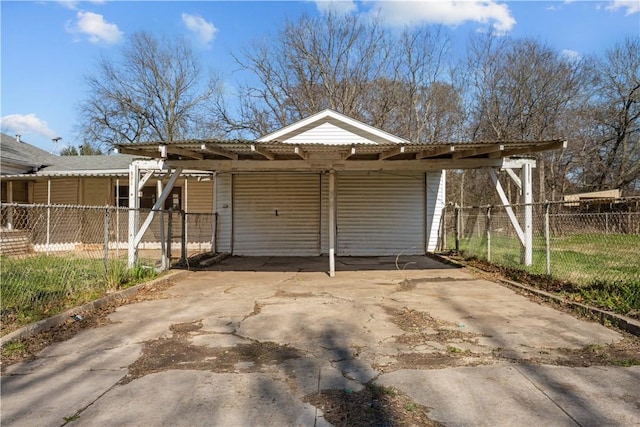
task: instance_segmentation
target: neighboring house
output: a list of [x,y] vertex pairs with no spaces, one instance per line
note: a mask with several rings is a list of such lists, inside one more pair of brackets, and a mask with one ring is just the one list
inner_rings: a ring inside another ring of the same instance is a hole
[[[2,134],[0,150],[0,179],[2,190],[2,202],[33,205],[78,206],[109,206],[128,207],[128,190],[129,165],[141,156],[120,155],[56,156],[9,135]],[[213,189],[210,172],[183,173],[172,189],[171,197],[165,203],[165,208],[183,209],[190,212],[211,213],[213,205]],[[78,240],[78,226],[84,224],[77,218],[79,210],[66,208],[64,222],[46,232],[49,242],[57,242],[60,249],[70,248],[70,240]],[[2,228],[32,229],[37,222],[31,217],[15,215],[9,216],[10,211],[4,210],[2,217]],[[141,208],[151,208],[156,200],[158,180],[167,181],[163,174],[158,174],[148,180],[148,185],[142,189]],[[144,239],[148,246],[155,246],[159,237],[159,225],[155,224]],[[117,238],[126,246],[126,212]],[[33,238],[36,249],[43,244],[44,238]],[[206,242],[211,242],[211,233],[197,238]],[[48,250],[57,248],[49,245]],[[33,233],[40,236],[46,233]]]
[[[157,159],[159,165],[179,174],[180,168],[213,172],[215,191],[214,210],[219,218],[214,241],[216,251],[239,255],[298,255],[303,256],[330,255],[330,272],[334,272],[333,256],[424,254],[435,250],[438,243],[441,213],[445,203],[445,170],[469,168],[507,168],[522,169],[523,194],[531,194],[531,169],[535,164],[534,160],[509,158],[563,146],[563,141],[419,144],[408,141],[330,110],[326,110],[253,141],[185,141],[124,144],[117,146],[120,152]],[[144,167],[131,173],[130,181],[137,185]],[[130,264],[134,261],[137,241],[130,241]],[[132,223],[137,235],[143,233],[137,224]],[[525,243],[527,230],[519,232]],[[131,205],[138,202],[132,197]]]

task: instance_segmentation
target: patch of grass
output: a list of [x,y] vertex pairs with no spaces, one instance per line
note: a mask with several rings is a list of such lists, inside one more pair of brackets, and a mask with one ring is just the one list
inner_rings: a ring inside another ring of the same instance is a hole
[[414,402],[409,402],[405,404],[405,410],[411,412],[417,409],[418,407],[418,405]]
[[2,300],[1,316],[3,324],[2,333],[6,333],[11,327],[26,324],[58,313],[68,308],[88,302],[105,295],[108,291],[124,288],[141,282],[156,275],[155,270],[138,265],[131,269],[127,268],[125,260],[108,260],[106,268],[103,259],[91,259],[63,256],[43,255],[20,259],[5,257],[0,258],[0,268]]
[[5,356],[9,357],[15,354],[16,353],[21,353],[25,351],[26,349],[26,345],[24,342],[20,341],[13,341],[6,344],[2,347],[2,352],[3,356]]
[[[491,263],[506,267],[505,275],[514,280],[519,281],[523,278],[519,272],[541,277],[543,283],[550,279],[564,283],[561,295],[572,300],[630,316],[638,316],[640,312],[640,264],[638,260],[637,249],[640,245],[640,235],[612,234],[576,234],[568,236],[553,236],[550,242],[550,260],[551,276],[546,276],[546,256],[544,239],[540,236],[534,237],[533,248],[533,266],[523,266],[520,261],[520,244],[518,238],[497,234],[491,237]],[[461,254],[466,258],[475,258],[487,260],[487,241],[485,237],[473,237],[461,240]]]
[[67,423],[71,422],[76,421],[80,418],[80,415],[79,414],[75,414],[69,417],[63,417],[64,422]]
[[630,367],[640,365],[640,359],[636,358],[633,358],[629,359],[613,360],[612,363],[613,365],[623,367]]
[[398,393],[396,390],[390,387],[386,387],[382,386],[372,383],[368,383],[366,386],[371,392],[373,396],[386,396],[395,397]]

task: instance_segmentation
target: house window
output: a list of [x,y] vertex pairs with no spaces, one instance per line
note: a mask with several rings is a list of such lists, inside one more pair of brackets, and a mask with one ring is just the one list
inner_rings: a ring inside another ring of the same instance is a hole
[[[181,187],[174,187],[164,203],[164,209],[182,210],[182,194]],[[157,200],[157,189],[154,187],[143,187],[142,192],[142,196],[140,200],[140,208],[147,209],[151,209]],[[119,186],[116,190],[116,205],[119,207],[129,207],[129,186]]]

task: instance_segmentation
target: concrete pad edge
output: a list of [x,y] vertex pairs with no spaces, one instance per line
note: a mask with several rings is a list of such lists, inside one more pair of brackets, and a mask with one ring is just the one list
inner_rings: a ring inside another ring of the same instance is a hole
[[12,341],[21,340],[33,336],[43,331],[57,326],[63,323],[73,315],[91,312],[102,307],[115,300],[125,300],[134,296],[143,290],[154,286],[158,284],[164,284],[171,280],[176,280],[189,273],[187,270],[175,270],[167,273],[160,277],[138,285],[118,291],[80,306],[72,308],[54,316],[26,325],[4,336],[0,337],[0,347]]
[[[599,319],[601,324],[607,321],[619,328],[636,336],[640,336],[640,321],[615,313],[569,300],[545,291],[540,290],[508,279],[496,278],[495,281],[520,290],[523,290],[570,307],[574,311],[585,314],[589,314]],[[465,263],[445,256],[434,254],[444,262],[467,268],[471,270],[482,271]]]

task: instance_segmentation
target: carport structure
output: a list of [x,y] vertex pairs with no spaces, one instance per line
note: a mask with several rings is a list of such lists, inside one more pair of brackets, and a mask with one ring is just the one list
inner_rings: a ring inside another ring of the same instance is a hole
[[[139,206],[139,191],[152,174],[164,173],[171,176],[153,209],[159,210],[179,174],[186,169],[213,172],[214,211],[218,219],[212,240],[215,251],[241,255],[288,255],[309,256],[328,255],[330,276],[335,275],[335,256],[398,255],[419,255],[436,250],[440,229],[440,217],[445,204],[445,170],[487,168],[504,205],[510,204],[497,178],[496,170],[506,170],[521,189],[525,205],[532,203],[531,172],[536,160],[524,157],[533,153],[566,147],[564,140],[535,141],[414,143],[330,110],[325,110],[254,141],[238,140],[191,140],[124,144],[117,146],[119,152],[154,159],[135,161],[130,165],[129,224],[129,264],[135,263],[138,242],[153,217],[154,211],[141,225],[134,210]],[[509,216],[522,244],[524,264],[532,263],[532,214],[527,206],[522,225],[509,208]]]

